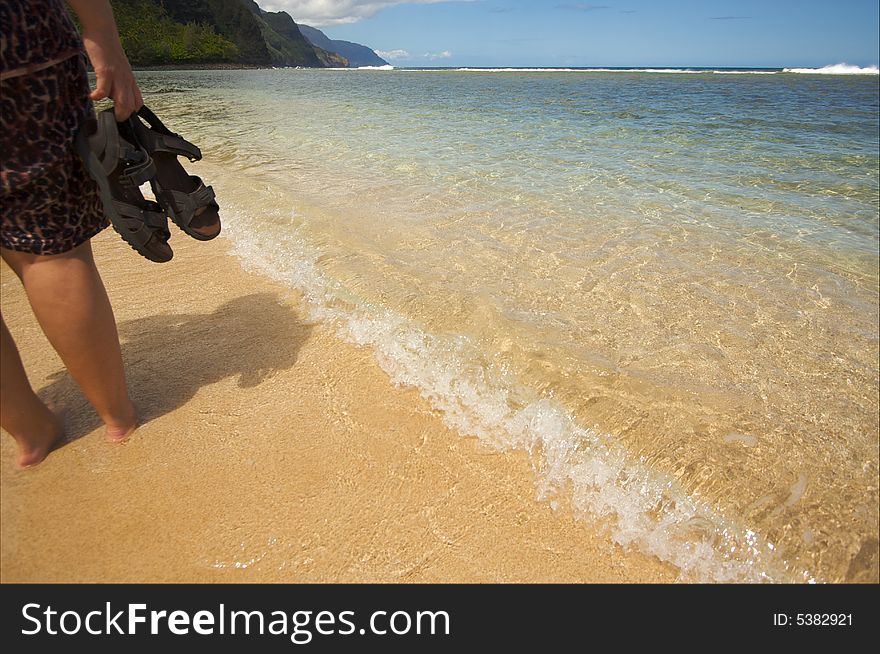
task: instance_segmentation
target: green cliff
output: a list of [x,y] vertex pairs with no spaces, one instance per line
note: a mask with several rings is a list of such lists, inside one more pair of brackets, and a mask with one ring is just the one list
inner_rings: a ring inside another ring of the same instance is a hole
[[182,65],[298,66],[308,67],[348,66],[347,60],[339,55],[322,50],[305,39],[293,19],[284,12],[264,12],[253,0],[111,0],[123,45],[133,66]]
[[267,12],[258,7],[257,3],[249,0],[245,0],[262,29],[265,40],[275,61],[295,61],[303,63],[287,64],[314,67],[346,67],[348,63],[346,59],[334,53],[326,51],[313,45],[304,37],[295,21],[285,12]]

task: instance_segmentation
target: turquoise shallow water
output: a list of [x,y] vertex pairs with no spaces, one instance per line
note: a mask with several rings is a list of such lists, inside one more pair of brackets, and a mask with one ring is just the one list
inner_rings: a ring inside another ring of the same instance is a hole
[[878,462],[878,76],[708,73],[250,70],[138,73],[147,101],[171,127],[201,144],[206,161],[198,166],[218,191],[227,230],[244,262],[304,291],[315,317],[334,323],[345,337],[370,347],[394,381],[419,387],[451,425],[498,448],[527,448],[533,455],[539,494],[606,525],[614,540],[670,560],[691,580],[877,580]]

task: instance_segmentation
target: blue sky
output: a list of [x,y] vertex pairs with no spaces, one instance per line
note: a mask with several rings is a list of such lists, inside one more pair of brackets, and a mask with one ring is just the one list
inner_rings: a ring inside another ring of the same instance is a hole
[[811,67],[844,62],[862,66],[878,64],[879,0],[643,0],[575,2],[560,0],[419,0],[408,2],[389,0],[258,0],[266,10],[287,10],[297,21],[320,27],[329,37],[359,42],[390,55],[386,56],[397,66],[700,66]]

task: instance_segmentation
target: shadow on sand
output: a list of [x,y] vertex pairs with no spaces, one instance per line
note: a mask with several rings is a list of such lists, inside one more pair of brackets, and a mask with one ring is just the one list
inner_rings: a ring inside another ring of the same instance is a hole
[[[230,377],[236,377],[240,388],[253,387],[276,373],[293,367],[301,347],[309,337],[312,327],[302,322],[292,308],[281,303],[275,295],[264,293],[233,299],[212,313],[203,315],[159,315],[131,320],[118,324],[131,394],[138,408],[141,425],[184,405],[203,387]],[[58,409],[64,417],[68,443],[99,428],[102,423],[66,370],[62,369],[50,376],[51,382],[37,392],[41,399]]]

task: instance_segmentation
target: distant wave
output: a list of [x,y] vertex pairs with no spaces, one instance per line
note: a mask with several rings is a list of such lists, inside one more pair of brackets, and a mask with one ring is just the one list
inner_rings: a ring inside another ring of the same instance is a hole
[[[421,72],[461,72],[484,73],[645,73],[668,74],[708,74],[731,75],[772,75],[786,73],[832,75],[879,75],[880,71],[876,65],[863,67],[841,63],[818,68],[751,69],[647,68],[487,68],[470,67],[452,68],[432,68],[402,69]],[[365,66],[354,68],[328,68],[323,70],[379,70],[383,71],[400,70],[391,65]]]
[[836,75],[876,75],[880,74],[880,69],[876,66],[861,67],[844,63],[825,66],[821,68],[786,68],[782,71],[786,73],[811,74]]
[[706,69],[684,68],[459,68],[454,70],[461,72],[484,72],[488,73],[501,72],[569,73],[581,72],[586,73],[647,73],[670,74],[710,74],[733,75],[769,75],[785,73],[837,75],[875,75],[880,74],[880,69],[876,66],[861,67],[842,63],[818,68],[788,68],[772,70],[762,69]]
[[[781,73],[798,73],[804,75],[879,75],[880,71],[877,66],[853,66],[849,64],[833,64],[819,68],[783,68],[779,69],[717,68],[428,68],[402,69],[427,73],[446,73],[450,72],[467,73],[656,73],[668,75],[777,75]],[[323,70],[400,70],[389,64],[384,66],[360,66],[356,68],[327,68]]]
[[457,68],[456,72],[578,72],[578,69],[564,68]]
[[780,70],[734,70],[712,69],[670,68],[457,68],[456,72],[524,72],[547,73],[649,73],[672,74],[778,74]]
[[367,70],[393,70],[396,68],[391,65],[385,65],[381,66],[373,66],[349,67],[330,67],[318,69],[318,70],[331,71],[344,71]]

